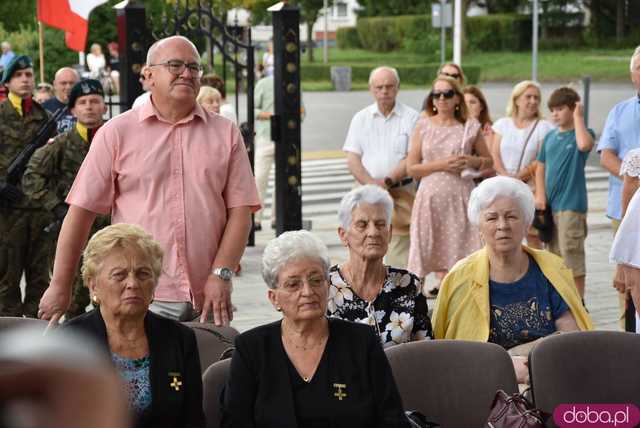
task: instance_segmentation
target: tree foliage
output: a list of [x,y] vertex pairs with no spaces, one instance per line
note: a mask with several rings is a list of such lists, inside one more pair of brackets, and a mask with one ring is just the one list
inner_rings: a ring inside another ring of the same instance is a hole
[[359,0],[359,3],[362,8],[359,12],[359,16],[365,16],[369,17],[378,16],[420,15],[426,14],[430,14],[431,8],[431,3],[434,1],[438,2],[438,0],[389,0],[385,1],[375,0]]

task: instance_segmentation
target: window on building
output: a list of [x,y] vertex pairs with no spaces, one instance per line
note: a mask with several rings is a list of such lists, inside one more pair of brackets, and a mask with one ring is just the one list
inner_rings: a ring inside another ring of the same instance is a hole
[[347,17],[348,12],[347,7],[347,3],[340,1],[338,1],[334,3],[334,16],[338,18],[342,18]]

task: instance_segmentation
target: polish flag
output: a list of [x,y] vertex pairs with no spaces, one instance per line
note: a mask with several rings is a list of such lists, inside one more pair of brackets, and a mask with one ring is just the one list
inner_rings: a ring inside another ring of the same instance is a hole
[[73,50],[80,52],[85,50],[89,24],[89,15],[92,9],[107,2],[109,0],[38,0],[37,4],[38,16],[38,20],[45,24],[65,31],[66,35],[65,40],[68,47]]

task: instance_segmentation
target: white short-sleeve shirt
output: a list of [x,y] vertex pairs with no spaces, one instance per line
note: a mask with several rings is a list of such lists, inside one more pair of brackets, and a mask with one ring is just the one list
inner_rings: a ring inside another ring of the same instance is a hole
[[[508,117],[497,120],[492,127],[495,132],[501,136],[500,147],[500,153],[502,164],[509,174],[516,174],[518,171],[518,165],[524,149],[525,142],[533,126],[533,122],[528,127],[521,129],[516,126],[513,119]],[[520,165],[520,169],[531,163],[535,160],[543,142],[544,138],[554,127],[551,123],[545,120],[540,120],[532,134],[528,143]]]
[[417,111],[397,101],[394,108],[388,117],[384,117],[375,103],[356,113],[352,119],[343,148],[344,152],[352,152],[361,156],[362,164],[372,178],[377,179],[382,179],[390,173],[402,159],[406,158],[410,139],[412,132],[419,115]]

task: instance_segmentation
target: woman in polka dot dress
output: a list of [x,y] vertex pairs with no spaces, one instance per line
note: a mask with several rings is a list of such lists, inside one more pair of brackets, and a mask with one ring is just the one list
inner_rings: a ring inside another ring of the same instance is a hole
[[[481,247],[479,232],[467,220],[467,203],[478,171],[492,166],[490,154],[480,129],[480,124],[476,119],[468,118],[463,94],[457,82],[449,77],[438,77],[433,83],[431,91],[427,99],[427,116],[418,121],[413,134],[407,160],[407,172],[421,181],[413,207],[410,231],[411,242],[409,256],[408,270],[422,278],[434,271],[439,282],[455,263]],[[437,294],[438,287],[428,292],[433,295]]]

